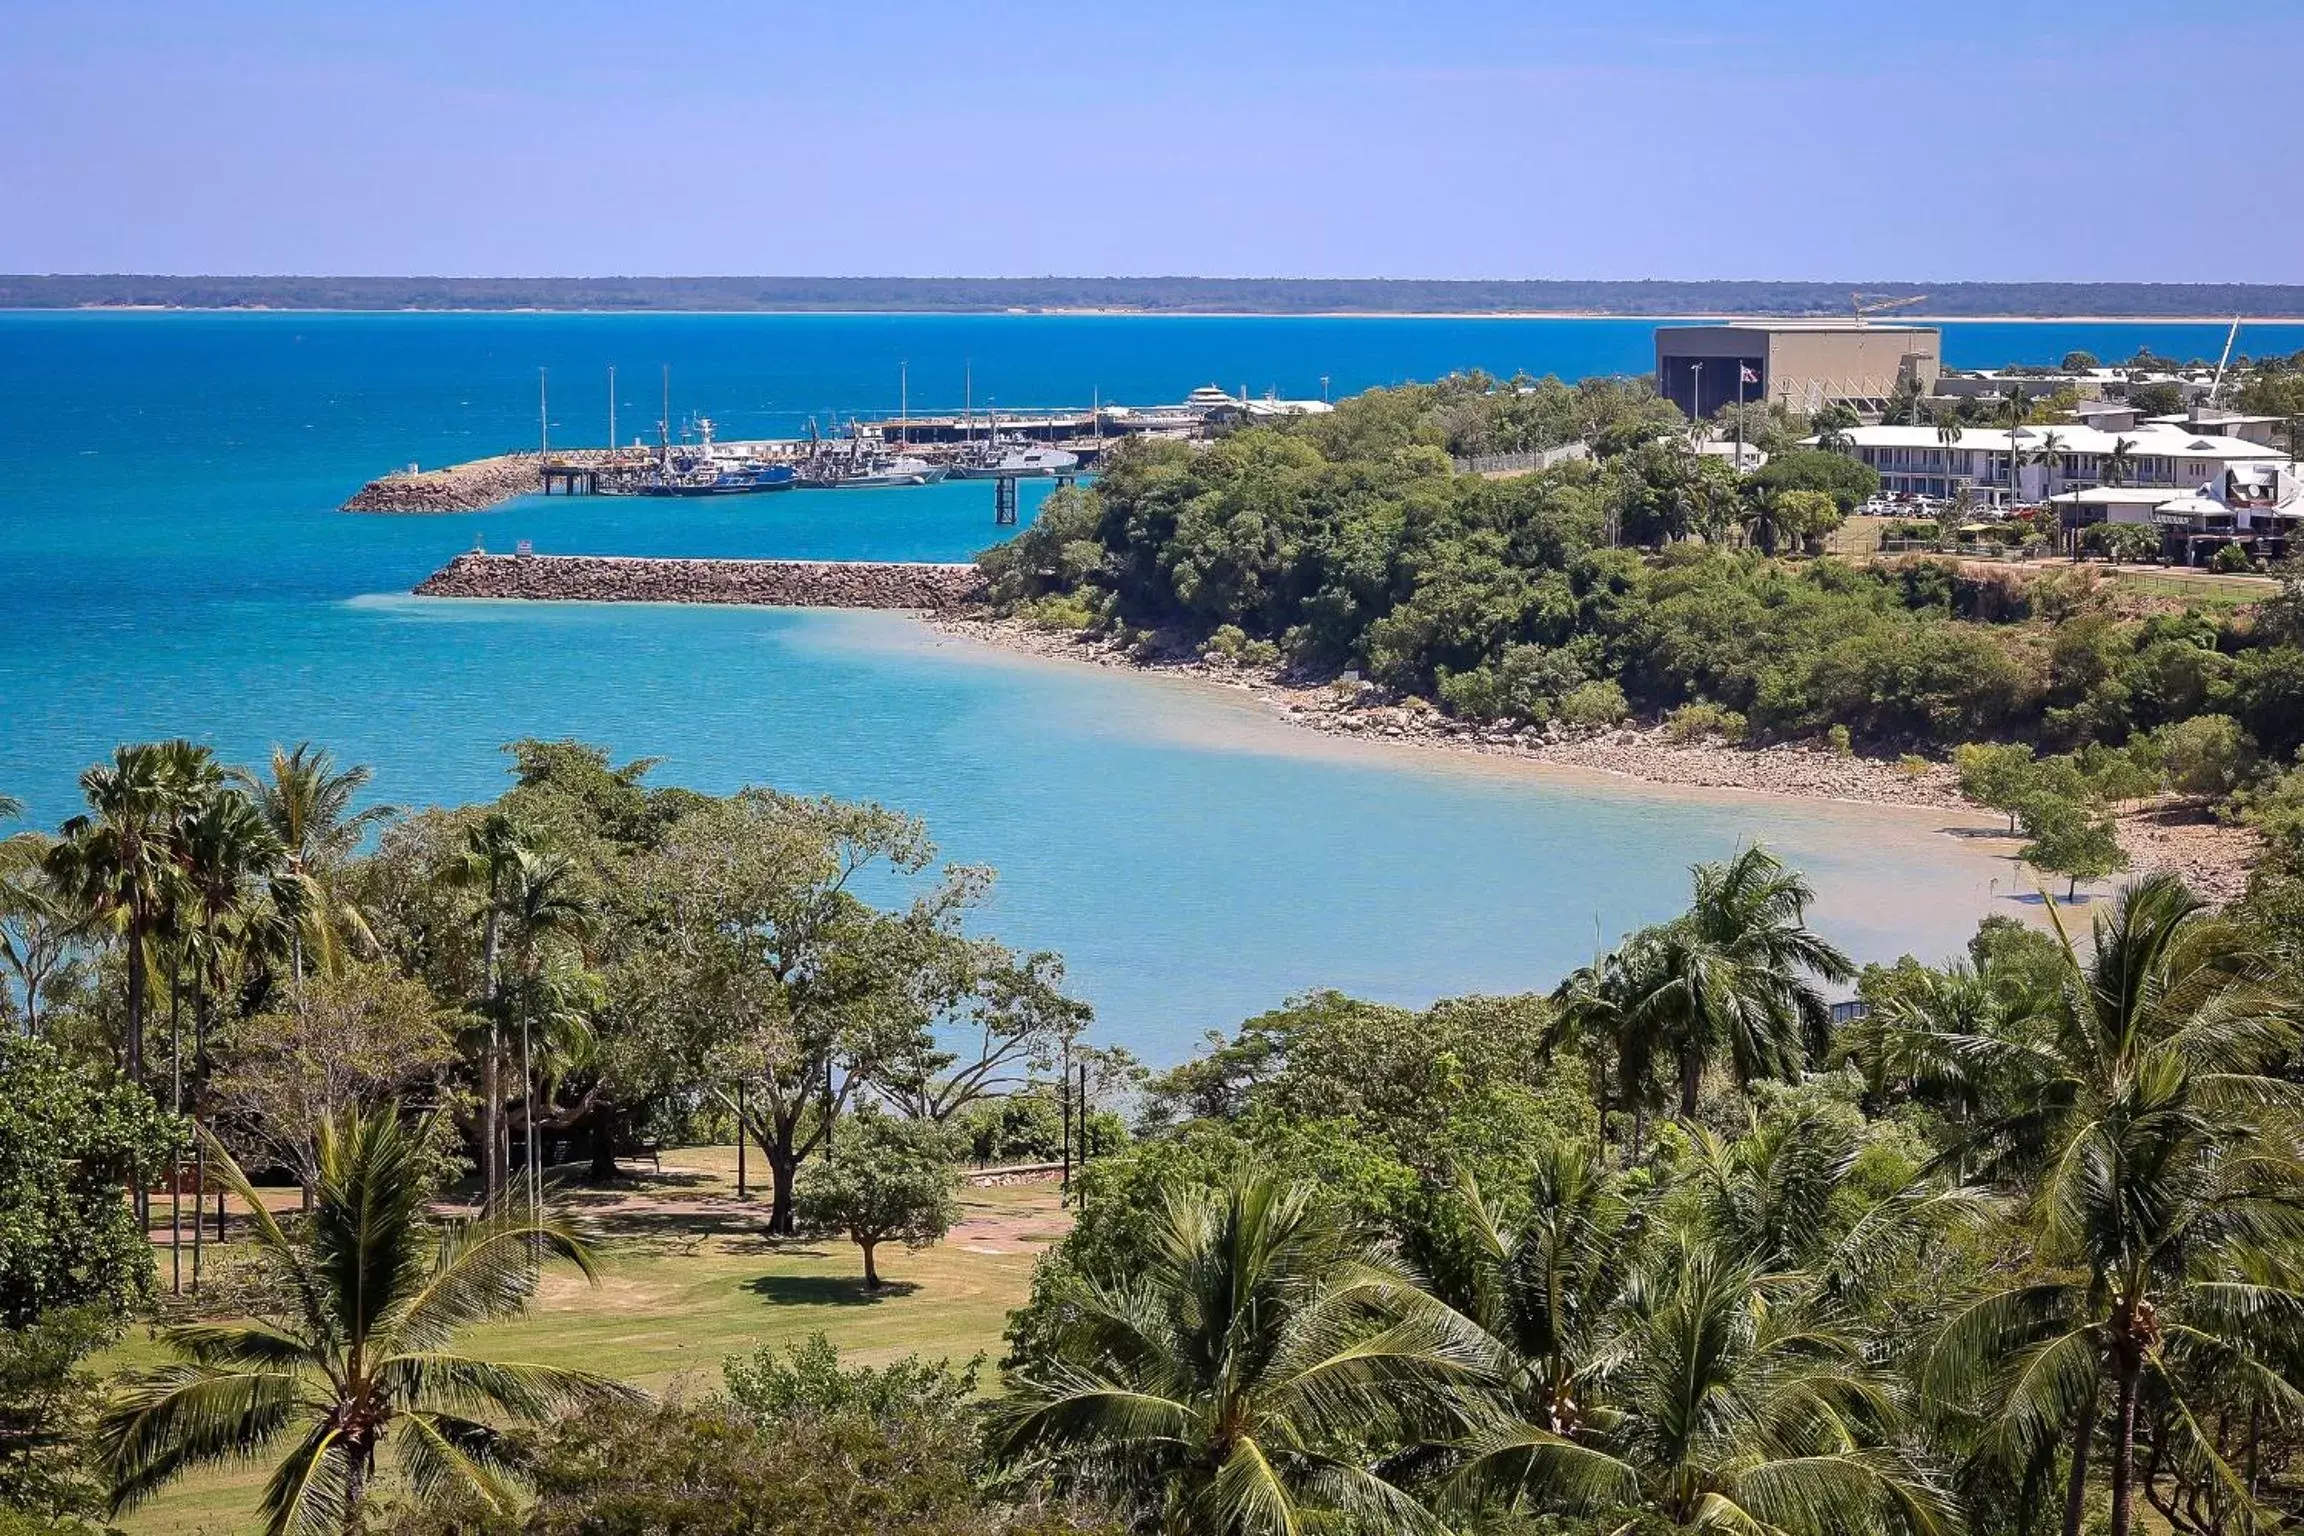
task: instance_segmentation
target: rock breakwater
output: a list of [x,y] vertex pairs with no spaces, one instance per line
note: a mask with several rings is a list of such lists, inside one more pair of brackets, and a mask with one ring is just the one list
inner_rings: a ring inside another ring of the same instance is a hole
[[461,555],[414,589],[418,595],[472,598],[612,602],[662,602],[943,611],[961,608],[978,598],[983,581],[975,565],[964,564],[508,555],[475,553]]
[[483,511],[540,489],[540,456],[534,453],[517,453],[484,458],[429,470],[410,469],[391,473],[369,482],[343,504],[343,511],[412,515]]

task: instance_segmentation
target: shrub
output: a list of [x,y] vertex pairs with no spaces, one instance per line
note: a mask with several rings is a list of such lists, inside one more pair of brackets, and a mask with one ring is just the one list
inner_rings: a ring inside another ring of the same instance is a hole
[[2238,543],[2227,543],[2219,548],[2211,561],[2211,570],[2221,573],[2242,573],[2250,571],[2254,564]]
[[1672,713],[1667,722],[1667,732],[1675,740],[1690,741],[1706,737],[1715,737],[1731,743],[1743,742],[1748,733],[1748,722],[1742,714],[1707,701],[1701,701],[1683,705]]
[[1898,761],[1898,768],[1906,777],[1916,779],[1923,777],[1930,771],[1932,765],[1927,759],[1913,754],[1903,754]]
[[2201,715],[2162,727],[2151,739],[2170,786],[2185,794],[2219,798],[2233,793],[2249,778],[2257,760],[2257,745],[2237,721],[2225,715]]
[[1834,724],[1828,729],[1827,738],[1831,750],[1836,754],[1844,757],[1852,754],[1852,738],[1848,727],[1843,724]]
[[1032,628],[1062,632],[1075,632],[1087,629],[1096,622],[1098,615],[1092,606],[1089,591],[1084,590],[1055,594],[1019,602],[1016,611],[1019,617]]
[[1200,648],[1202,658],[1213,662],[1235,663],[1239,661],[1248,642],[1246,634],[1239,626],[1227,623],[1218,626]]
[[1560,700],[1559,718],[1573,727],[1601,727],[1617,724],[1631,712],[1623,689],[1612,680],[1596,680],[1579,685]]

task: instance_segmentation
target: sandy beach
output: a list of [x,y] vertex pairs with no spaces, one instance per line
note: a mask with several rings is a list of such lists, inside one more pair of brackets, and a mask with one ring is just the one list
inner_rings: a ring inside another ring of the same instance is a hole
[[[1955,812],[1971,818],[1992,816],[1963,799],[1949,763],[1919,765],[1834,752],[1798,742],[1746,748],[1710,739],[1682,742],[1659,726],[1634,724],[1584,734],[1550,728],[1486,726],[1449,717],[1422,699],[1395,701],[1374,686],[1341,682],[1305,685],[1284,680],[1272,671],[1186,657],[1141,662],[1117,646],[1002,618],[922,614],[922,621],[940,633],[999,649],[1063,662],[1148,673],[1247,696],[1288,726],[1375,745],[1390,743],[1575,771],[1597,772],[1661,786]],[[2119,816],[2119,835],[2133,874],[2171,870],[2215,902],[2228,902],[2243,893],[2258,848],[2253,832],[2203,819],[2186,806],[2159,802],[2130,809]]]

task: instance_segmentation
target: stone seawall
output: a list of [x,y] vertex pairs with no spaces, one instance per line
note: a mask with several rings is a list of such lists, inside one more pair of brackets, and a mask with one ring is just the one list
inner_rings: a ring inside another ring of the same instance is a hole
[[400,514],[433,514],[481,511],[539,490],[540,456],[534,453],[516,453],[474,460],[429,470],[397,471],[370,481],[343,504],[343,511]]
[[498,555],[471,553],[460,556],[415,588],[417,595],[473,598],[613,602],[666,602],[952,611],[980,598],[983,580],[975,565],[958,564]]

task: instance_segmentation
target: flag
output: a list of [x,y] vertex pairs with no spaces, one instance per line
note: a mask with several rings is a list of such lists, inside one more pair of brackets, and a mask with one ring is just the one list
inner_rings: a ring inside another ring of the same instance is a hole
[[1740,384],[1757,385],[1760,381],[1758,375],[1747,366],[1739,364]]

